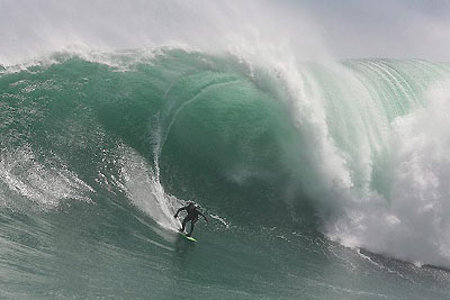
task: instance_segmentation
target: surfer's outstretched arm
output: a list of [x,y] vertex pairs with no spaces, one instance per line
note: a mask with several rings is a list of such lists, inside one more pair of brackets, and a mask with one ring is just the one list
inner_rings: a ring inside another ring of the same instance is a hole
[[180,211],[181,213],[182,210],[186,210],[187,209],[187,205],[186,207],[183,207],[179,208],[174,216],[174,218],[177,218]]
[[204,218],[207,223],[208,221],[208,220],[206,216],[200,212],[198,213]]

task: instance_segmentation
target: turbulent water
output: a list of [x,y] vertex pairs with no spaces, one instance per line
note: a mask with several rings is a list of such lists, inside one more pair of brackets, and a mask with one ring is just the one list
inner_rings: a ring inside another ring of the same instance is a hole
[[[0,296],[5,299],[171,299],[187,295],[207,299],[297,298],[302,299],[446,299],[449,294],[450,240],[449,161],[450,90],[446,81],[450,71],[449,64],[412,60],[362,59],[328,63],[301,62],[289,68],[250,61],[233,55],[207,54],[201,51],[162,47],[134,51],[77,55],[66,52],[53,54],[27,64],[0,67]],[[211,221],[207,224],[199,222],[193,235],[200,241],[194,244],[176,234],[179,223],[172,214],[188,200],[198,202]]]

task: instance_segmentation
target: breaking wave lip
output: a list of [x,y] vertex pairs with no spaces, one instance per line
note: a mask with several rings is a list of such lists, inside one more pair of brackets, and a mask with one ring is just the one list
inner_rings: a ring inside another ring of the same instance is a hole
[[[430,88],[424,95],[427,99],[423,107],[419,107],[408,114],[395,118],[392,123],[391,170],[388,174],[391,179],[391,193],[387,199],[378,194],[367,195],[361,204],[356,201],[345,206],[345,215],[336,222],[328,224],[330,237],[350,247],[361,247],[375,253],[379,253],[405,261],[409,261],[419,265],[430,265],[448,268],[450,258],[448,234],[449,220],[446,215],[449,209],[446,199],[448,198],[448,188],[443,183],[447,181],[449,165],[442,153],[450,147],[447,143],[448,135],[445,131],[449,109],[447,105],[450,93],[445,83]],[[387,205],[386,200],[390,201]]]

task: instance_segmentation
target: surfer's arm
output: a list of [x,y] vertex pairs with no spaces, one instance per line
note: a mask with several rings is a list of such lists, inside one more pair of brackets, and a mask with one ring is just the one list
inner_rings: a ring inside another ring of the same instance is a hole
[[207,223],[208,221],[208,220],[206,216],[200,212],[198,213],[204,218]]
[[187,209],[187,205],[186,207],[181,207],[181,208],[177,210],[176,214],[174,216],[176,219],[178,216],[179,212],[183,211],[181,210],[186,210]]

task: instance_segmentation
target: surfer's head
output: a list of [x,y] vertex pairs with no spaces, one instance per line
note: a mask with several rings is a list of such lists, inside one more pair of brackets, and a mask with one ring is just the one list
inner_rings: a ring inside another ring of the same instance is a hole
[[191,201],[188,202],[188,207],[198,209],[199,207],[195,202]]

